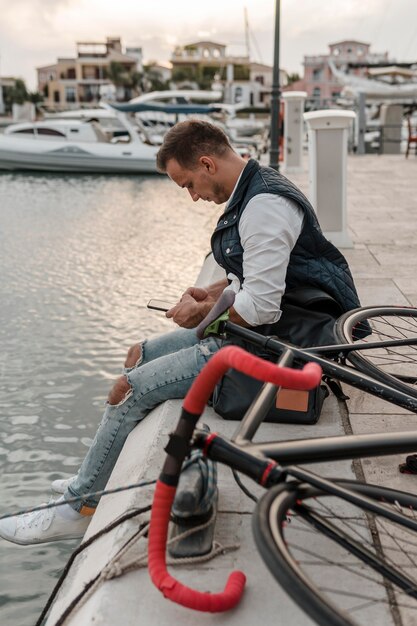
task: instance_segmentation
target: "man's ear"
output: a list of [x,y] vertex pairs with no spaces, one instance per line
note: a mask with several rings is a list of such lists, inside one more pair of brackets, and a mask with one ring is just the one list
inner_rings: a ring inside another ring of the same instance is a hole
[[199,159],[199,164],[205,169],[207,173],[212,174],[213,174],[217,171],[217,167],[215,162],[211,157],[207,156],[201,156]]

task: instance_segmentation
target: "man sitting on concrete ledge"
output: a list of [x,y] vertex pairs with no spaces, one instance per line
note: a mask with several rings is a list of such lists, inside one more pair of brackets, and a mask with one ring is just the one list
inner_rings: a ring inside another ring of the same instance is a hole
[[[343,312],[359,306],[358,296],[346,261],[339,251],[323,236],[313,209],[306,197],[285,177],[253,160],[246,161],[234,151],[222,130],[206,121],[190,120],[175,125],[166,135],[157,157],[157,167],[182,188],[187,189],[193,201],[203,200],[226,205],[212,236],[211,243],[214,258],[225,271],[228,278],[204,289],[191,286],[167,315],[181,328],[151,340],[138,342],[128,352],[123,373],[110,391],[104,415],[93,442],[76,476],[54,487],[58,490],[66,490],[61,498],[82,497],[80,502],[13,517],[0,521],[0,536],[19,545],[82,537],[99,501],[87,495],[104,489],[129,433],[157,405],[169,399],[183,398],[204,365],[220,347],[220,341],[214,337],[199,341],[194,329],[210,310],[223,289],[231,284],[237,294],[229,319],[241,325],[249,326],[262,333],[272,333],[281,316],[281,300],[286,290],[307,285],[321,288],[335,299]],[[188,224],[184,226],[185,242]]]

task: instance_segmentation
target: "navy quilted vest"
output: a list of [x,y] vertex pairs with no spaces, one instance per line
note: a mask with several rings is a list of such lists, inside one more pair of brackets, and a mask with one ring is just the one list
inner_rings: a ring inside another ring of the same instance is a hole
[[214,257],[219,265],[225,269],[227,273],[232,272],[243,282],[243,272],[242,267],[243,253],[238,230],[239,220],[248,202],[256,195],[263,193],[270,193],[285,197],[295,202],[303,209],[305,217],[302,230],[290,256],[286,277],[286,291],[302,286],[318,287],[328,293],[340,304],[342,311],[347,311],[360,306],[359,300],[350,270],[346,260],[339,250],[324,237],[313,209],[309,201],[297,187],[282,175],[270,168],[260,166],[258,162],[251,159],[244,169],[230,205],[220,218],[211,239],[211,245]]

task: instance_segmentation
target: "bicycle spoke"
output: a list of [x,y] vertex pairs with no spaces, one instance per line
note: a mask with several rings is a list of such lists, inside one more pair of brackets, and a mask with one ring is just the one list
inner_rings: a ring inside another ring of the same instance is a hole
[[[370,328],[372,332],[359,341],[364,342],[415,339],[417,335],[417,309],[394,307],[369,307],[345,315],[343,320],[337,328],[338,339],[353,344],[358,338],[357,332]],[[415,395],[417,387],[417,346],[407,344],[402,346],[383,347],[349,353],[348,360],[365,372],[378,377],[378,373],[391,377],[398,382],[399,388]]]
[[[410,612],[417,618],[417,557],[417,538],[415,533],[384,518],[356,510],[356,514],[351,513],[351,506],[346,504],[349,514],[340,515],[340,500],[331,496],[321,497],[305,500],[301,506],[307,510],[307,518],[293,510],[289,511],[291,520],[282,531],[288,548],[302,571],[312,579],[321,593],[329,596],[332,602],[345,608],[360,625],[369,623],[374,612],[380,610]],[[386,579],[381,573],[340,545],[334,547],[333,540],[314,527],[308,519],[308,511],[312,511],[313,517],[317,514],[326,525],[330,524],[354,545],[359,544],[384,563],[384,567],[390,572],[391,580]],[[391,507],[414,520],[417,516],[415,510],[395,504]],[[391,581],[396,579],[406,581],[404,590]],[[342,582],[339,588],[332,583],[338,580]]]

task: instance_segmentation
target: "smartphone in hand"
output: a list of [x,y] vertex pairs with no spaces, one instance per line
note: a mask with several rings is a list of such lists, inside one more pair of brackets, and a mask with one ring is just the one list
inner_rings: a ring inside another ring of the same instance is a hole
[[154,310],[166,312],[171,309],[175,305],[162,300],[156,299],[152,299],[147,303],[147,308]]

